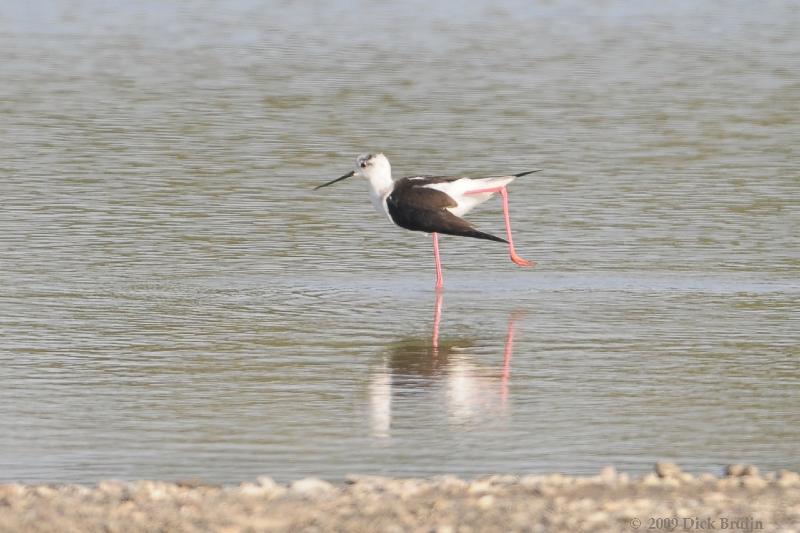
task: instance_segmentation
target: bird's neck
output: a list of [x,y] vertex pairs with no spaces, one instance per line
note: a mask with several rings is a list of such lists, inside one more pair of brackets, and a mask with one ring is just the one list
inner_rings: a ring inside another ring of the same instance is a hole
[[385,173],[376,173],[369,176],[370,192],[373,197],[383,198],[389,194],[393,187],[393,182],[390,171]]
[[385,201],[388,196],[392,191],[394,185],[390,172],[374,174],[369,176],[370,192],[370,198],[375,209],[379,212],[389,216]]

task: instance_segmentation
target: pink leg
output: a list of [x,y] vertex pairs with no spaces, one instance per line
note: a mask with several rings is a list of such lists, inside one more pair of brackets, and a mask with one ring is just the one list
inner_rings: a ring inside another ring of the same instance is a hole
[[508,396],[508,385],[510,377],[512,356],[513,352],[514,330],[515,317],[513,316],[509,318],[509,319],[506,343],[505,344],[504,353],[503,372],[501,380],[501,395],[502,403],[505,404]]
[[441,266],[439,250],[438,241],[438,235],[435,231],[434,233],[432,233],[434,251],[436,270],[436,282],[435,289],[438,291],[443,288],[443,278]]
[[434,356],[438,355],[439,341],[439,328],[441,319],[442,309],[442,292],[437,290],[436,293],[435,306],[433,330],[432,342],[433,352]]
[[482,189],[467,192],[467,194],[493,193],[500,192],[502,196],[505,222],[510,255],[511,259],[515,264],[526,267],[533,267],[536,263],[533,261],[525,260],[517,254],[514,247],[510,220],[507,188],[505,187]]

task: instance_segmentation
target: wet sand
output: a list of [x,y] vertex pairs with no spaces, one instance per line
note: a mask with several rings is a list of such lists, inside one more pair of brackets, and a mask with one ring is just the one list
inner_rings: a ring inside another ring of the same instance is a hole
[[608,466],[594,477],[570,477],[559,474],[518,476],[500,475],[468,480],[447,476],[424,479],[405,479],[352,475],[340,486],[310,477],[283,486],[266,477],[234,486],[215,486],[189,482],[136,481],[131,483],[104,481],[93,487],[74,485],[0,485],[0,532],[86,532],[217,531],[229,533],[251,531],[447,532],[508,531],[767,531],[800,532],[800,474],[784,470],[761,475],[755,467],[732,465],[719,478],[709,474],[691,476],[672,463],[658,463],[654,472],[635,479]]

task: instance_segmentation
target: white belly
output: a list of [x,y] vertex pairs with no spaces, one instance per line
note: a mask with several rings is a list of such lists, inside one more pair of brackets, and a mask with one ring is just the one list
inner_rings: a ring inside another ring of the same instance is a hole
[[386,203],[386,199],[388,198],[388,193],[384,194],[370,189],[370,199],[376,211],[384,215],[391,221],[391,217],[390,217]]
[[475,190],[505,186],[516,178],[513,176],[481,178],[476,179],[464,178],[455,181],[426,185],[426,187],[442,191],[447,194],[459,204],[456,207],[448,208],[448,211],[459,217],[463,216],[474,208],[490,199],[494,193],[469,194],[470,190]]
[[453,214],[459,217],[462,217],[477,206],[485,202],[491,198],[494,193],[481,193],[483,194],[466,195],[462,195],[454,199],[458,202],[458,206],[446,209]]

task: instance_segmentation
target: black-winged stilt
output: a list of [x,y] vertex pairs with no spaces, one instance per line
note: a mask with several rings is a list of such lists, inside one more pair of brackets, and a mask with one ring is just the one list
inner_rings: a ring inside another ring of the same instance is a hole
[[[443,281],[438,242],[439,233],[508,243],[511,260],[518,265],[531,268],[536,263],[523,259],[516,253],[512,238],[506,186],[516,178],[538,171],[534,170],[506,176],[475,178],[452,176],[414,176],[392,180],[390,161],[381,153],[358,156],[354,170],[334,180],[315,187],[316,190],[353,176],[367,178],[370,184],[370,198],[377,211],[385,214],[394,224],[409,230],[426,232],[432,234],[436,268],[436,289],[443,288]],[[507,240],[479,231],[461,217],[478,205],[488,200],[498,191],[502,196]]]

